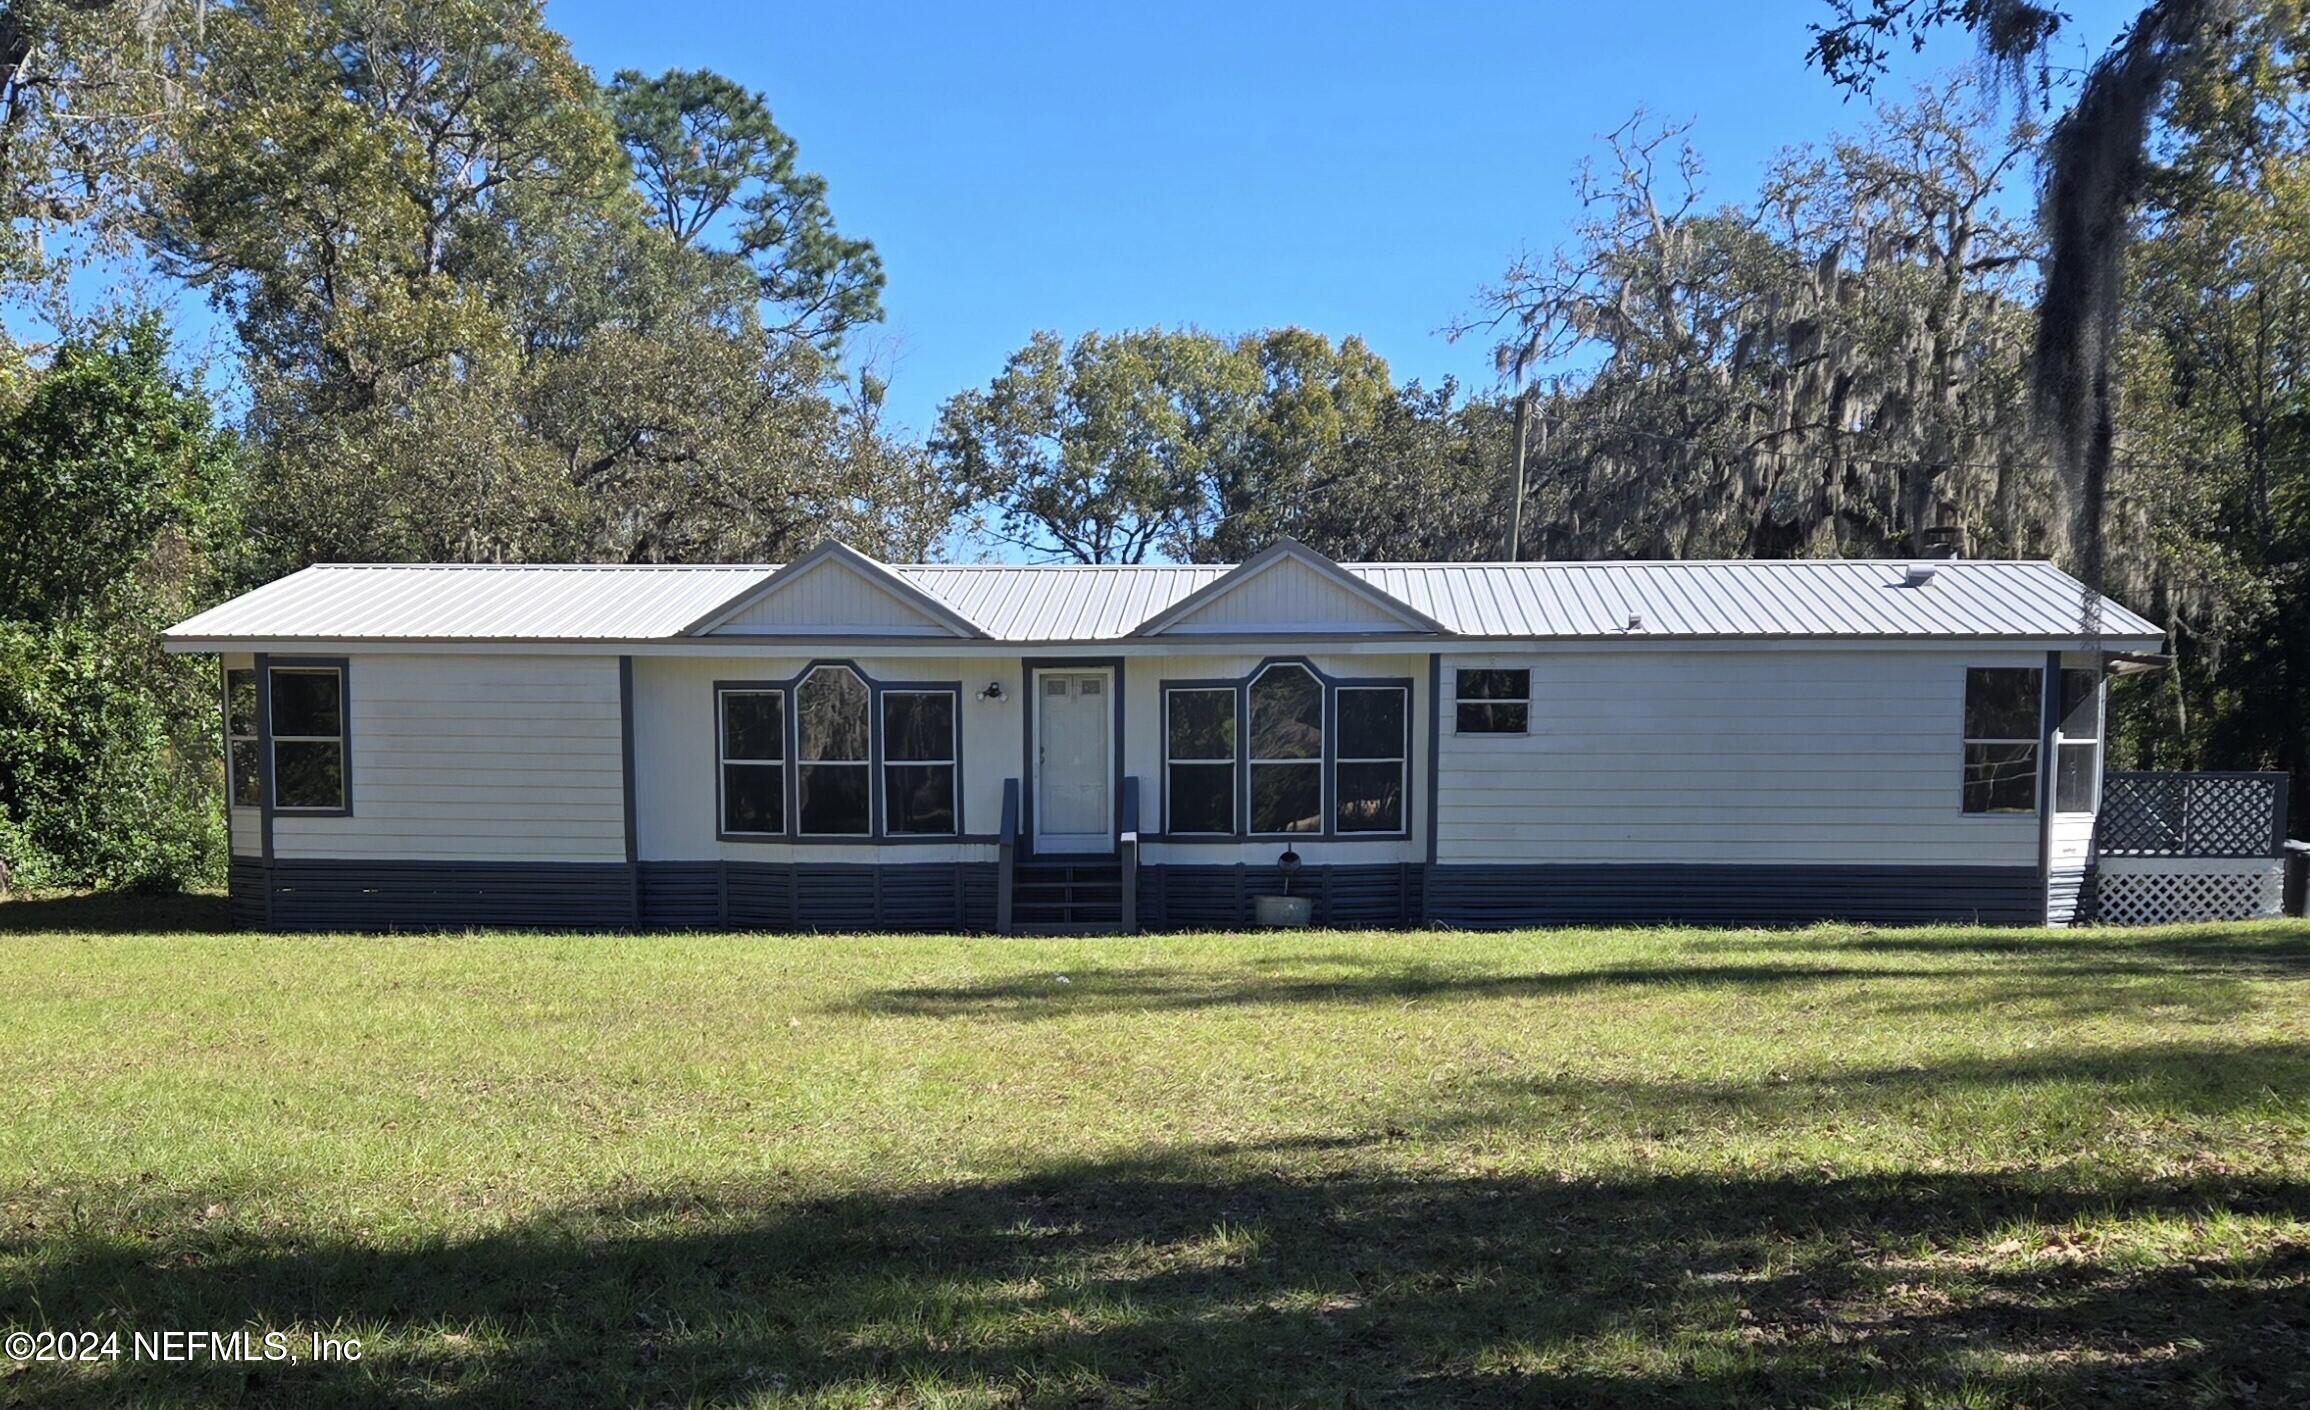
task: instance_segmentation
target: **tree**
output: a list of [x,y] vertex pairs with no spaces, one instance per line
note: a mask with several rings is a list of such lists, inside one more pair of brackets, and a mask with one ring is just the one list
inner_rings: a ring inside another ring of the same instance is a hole
[[882,265],[870,242],[843,236],[834,226],[823,177],[799,169],[797,144],[774,121],[765,97],[707,70],[670,70],[654,79],[623,69],[607,89],[614,123],[653,222],[684,246],[718,249],[755,271],[761,298],[778,312],[770,321],[781,330],[831,349],[852,327],[881,318]]
[[237,481],[234,441],[216,430],[206,399],[169,369],[166,341],[147,318],[102,334],[70,338],[39,368],[12,354],[0,390],[0,559],[0,853],[27,885],[173,886],[217,876],[223,851],[214,671],[206,663],[164,655],[157,640],[161,627],[210,600],[230,573]]
[[[2233,0],[2151,0],[2115,45],[2094,64],[2069,111],[2056,123],[2047,146],[2041,207],[2047,248],[2031,367],[2034,409],[2055,444],[2067,505],[2065,538],[2086,585],[2083,613],[2091,630],[2105,576],[2103,514],[2115,454],[2123,267],[2130,218],[2142,194],[2152,115],[2171,84],[2200,56],[2201,42],[2235,11]],[[1832,23],[1814,26],[1814,56],[1833,81],[1864,92],[1882,69],[1888,36],[1904,34],[1919,47],[1934,28],[1952,23],[1974,31],[1989,56],[2017,70],[2040,54],[2063,20],[2058,11],[2030,0],[1830,0]]]
[[1859,134],[1779,158],[1751,206],[1708,205],[1700,161],[1678,131],[1631,124],[1608,137],[1607,175],[1584,169],[1578,187],[1585,213],[1572,240],[1545,259],[1521,262],[1488,295],[1489,313],[1471,328],[1505,329],[1500,365],[1517,378],[1555,370],[1537,413],[1548,436],[1527,467],[1535,528],[1526,541],[1540,556],[1774,556],[1919,552],[1935,532],[1955,527],[1985,551],[2028,552],[2045,541],[2050,525],[2033,510],[2045,484],[2028,438],[2023,371],[2029,335],[2019,273],[2036,247],[2030,233],[1997,217],[1991,200],[2003,174],[2028,147],[2026,130],[1984,142],[1981,105],[1960,87],[1883,110]]
[[1000,516],[995,536],[1029,552],[1090,563],[1137,563],[1184,538],[1183,527],[1197,516],[1200,487],[1216,449],[1228,439],[1257,385],[1257,368],[1221,340],[1204,333],[1145,330],[1112,335],[1086,333],[1069,346],[1052,332],[1037,332],[984,391],[965,391],[942,406],[933,451],[972,497],[993,502]]

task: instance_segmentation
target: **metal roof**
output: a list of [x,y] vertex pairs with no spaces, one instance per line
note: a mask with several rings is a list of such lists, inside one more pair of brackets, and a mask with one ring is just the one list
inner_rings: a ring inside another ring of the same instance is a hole
[[[1344,564],[1343,569],[1463,637],[1519,639],[1760,638],[2079,638],[2083,587],[2047,562],[1936,561],[1930,585],[1909,586],[1905,559],[1572,563]],[[181,623],[167,634],[172,642],[291,641],[643,641],[673,639],[767,581],[776,565],[320,565],[291,575]],[[891,571],[1002,642],[1093,642],[1119,639],[1229,570],[1230,565],[893,565]],[[2100,634],[2105,639],[2159,639],[2157,626],[2104,598]]]

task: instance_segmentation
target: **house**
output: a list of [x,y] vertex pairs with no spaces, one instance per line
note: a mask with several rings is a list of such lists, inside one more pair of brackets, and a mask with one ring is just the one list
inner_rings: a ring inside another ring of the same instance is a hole
[[1313,900],[1319,924],[1488,926],[1553,922],[2068,921],[2091,868],[2105,670],[2162,642],[2158,628],[2042,562],[1880,561],[1340,564],[1289,541],[1236,566],[887,565],[832,542],[784,566],[318,565],[178,624],[168,649],[220,656],[236,908],[250,922],[291,929],[461,925],[1037,929],[1240,926],[1257,895],[1289,889]]

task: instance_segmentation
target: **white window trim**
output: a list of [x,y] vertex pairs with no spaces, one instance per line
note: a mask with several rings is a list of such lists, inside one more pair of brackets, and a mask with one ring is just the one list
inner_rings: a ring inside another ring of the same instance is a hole
[[[1231,685],[1166,685],[1163,689],[1164,835],[1187,837],[1231,837],[1236,835],[1236,818],[1231,816],[1226,831],[1180,831],[1173,826],[1171,814],[1175,796],[1170,768],[1175,764],[1214,766],[1223,764],[1233,773],[1236,768],[1241,741],[1223,758],[1178,757],[1173,755],[1170,722],[1173,698],[1179,694],[1200,693],[1226,696],[1231,721],[1240,729],[1242,701],[1238,687]],[[1238,805],[1241,780],[1231,778],[1228,792],[1231,810]]]
[[[724,687],[716,690],[717,796],[716,832],[719,836],[748,838],[789,836],[791,829],[785,828],[775,832],[736,830],[728,826],[726,782],[727,770],[732,766],[780,770],[778,782],[781,823],[788,823],[788,793],[784,771],[792,746],[788,737],[792,703],[783,687]],[[780,698],[779,753],[776,758],[732,758],[727,753],[728,736],[725,704],[730,696],[774,696]]]
[[[1263,668],[1245,684],[1242,751],[1245,763],[1244,775],[1240,782],[1246,836],[1279,839],[1316,838],[1337,831],[1324,825],[1329,820],[1330,794],[1326,764],[1331,744],[1326,682],[1307,667],[1296,662],[1275,662]],[[1251,753],[1256,689],[1268,676],[1281,671],[1299,671],[1315,688],[1318,702],[1319,732],[1315,754],[1308,758],[1262,759]],[[1318,783],[1317,828],[1310,832],[1279,831],[1262,833],[1256,825],[1253,780],[1257,770],[1262,767],[1314,767]]]
[[[1353,692],[1394,693],[1401,698],[1403,727],[1397,755],[1366,758],[1336,755],[1330,761],[1336,787],[1336,770],[1344,765],[1391,763],[1397,765],[1399,781],[1398,798],[1399,818],[1396,826],[1388,828],[1347,829],[1336,814],[1330,817],[1330,832],[1343,836],[1390,836],[1408,834],[1409,771],[1411,723],[1411,692],[1403,685],[1364,685],[1344,684],[1335,687],[1334,724],[1345,709],[1340,699]],[[1346,731],[1341,727],[1338,733],[1343,741]],[[1335,797],[1333,808],[1339,806]]]
[[[350,762],[346,726],[347,709],[344,668],[336,665],[274,665],[261,685],[269,695],[273,679],[283,675],[331,675],[337,680],[338,695],[339,731],[332,735],[288,735],[273,731],[270,736],[270,756],[266,760],[265,791],[272,801],[272,811],[277,815],[339,814],[349,811],[348,792]],[[339,794],[335,803],[286,805],[278,798],[278,748],[284,744],[332,744],[339,750]],[[262,703],[269,710],[269,699]]]
[[[1527,667],[1478,666],[1456,666],[1454,670],[1454,691],[1452,715],[1453,735],[1470,737],[1516,737],[1530,734],[1533,711],[1532,694],[1532,670]],[[1460,726],[1460,705],[1498,706],[1522,703],[1525,708],[1525,727],[1520,730],[1463,730]],[[1525,690],[1522,698],[1499,698],[1465,697],[1460,694],[1462,677],[1467,674],[1486,671],[1522,673],[1525,678]]]
[[[880,763],[882,792],[886,797],[888,786],[887,771],[893,767],[945,767],[949,772],[952,813],[950,827],[943,831],[913,830],[897,832],[884,817],[885,835],[901,837],[959,836],[963,802],[960,789],[959,756],[960,704],[959,691],[946,687],[906,687],[885,687],[880,692],[875,727],[884,731],[884,746]],[[886,705],[892,696],[944,697],[950,701],[948,750],[944,759],[892,759],[888,753]]]

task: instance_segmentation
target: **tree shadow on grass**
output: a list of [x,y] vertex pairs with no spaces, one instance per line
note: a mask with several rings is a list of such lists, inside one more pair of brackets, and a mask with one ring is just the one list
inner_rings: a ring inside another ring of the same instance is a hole
[[781,1393],[808,1402],[916,1404],[938,1391],[977,1393],[959,1402],[1044,1406],[1176,1404],[1755,1406],[1827,1403],[2072,1405],[2297,1403],[2310,1394],[2310,1249],[2281,1241],[2193,1260],[2149,1260],[2091,1242],[2098,1220],[2310,1219],[2310,1187],[2288,1179],[2096,1182],[2024,1173],[1837,1177],[1640,1175],[1595,1180],[1398,1174],[1333,1153],[1238,1147],[1052,1168],[1014,1181],[795,1202],[750,1189],[666,1189],[559,1210],[483,1237],[403,1249],[191,1228],[140,1244],[130,1230],[34,1249],[35,1235],[11,1231],[5,1252],[27,1270],[0,1292],[0,1323],[80,1328],[333,1327],[369,1338],[360,1364],[241,1367],[117,1363],[75,1373],[34,1365],[0,1381],[7,1394],[49,1404],[445,1405],[742,1404]]
[[151,895],[123,892],[99,892],[67,895],[19,896],[0,902],[0,935],[44,933],[87,934],[162,933],[201,934],[241,932],[246,928],[232,921],[226,896],[211,894],[175,894]]
[[1928,931],[1795,932],[1769,939],[1741,936],[1710,937],[1695,942],[1707,952],[1789,955],[1853,955],[1873,958],[1977,955],[2022,959],[2046,968],[2090,973],[2111,967],[2162,968],[2178,974],[2215,973],[2265,979],[2310,979],[2310,920],[2289,922],[2161,927],[2143,930],[2099,926],[2052,934],[1987,930],[1968,934]]

